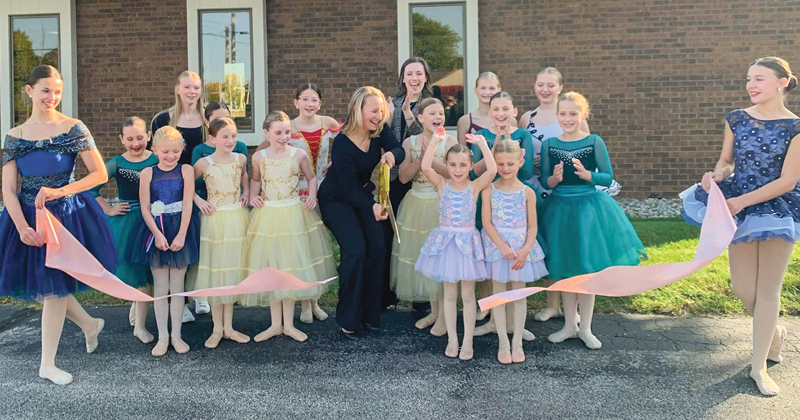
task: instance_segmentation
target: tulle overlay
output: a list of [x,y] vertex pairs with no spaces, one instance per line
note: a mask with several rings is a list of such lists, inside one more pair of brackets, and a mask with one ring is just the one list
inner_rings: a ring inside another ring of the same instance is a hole
[[425,302],[437,297],[441,289],[441,284],[419,272],[415,270],[415,265],[425,241],[429,235],[438,225],[438,194],[435,190],[426,198],[419,196],[412,190],[403,200],[399,207],[397,222],[401,243],[393,242],[391,266],[391,286],[400,300],[416,302]]
[[[0,216],[0,272],[0,296],[8,296],[18,299],[30,301],[66,296],[89,288],[61,271],[45,267],[46,247],[35,247],[24,245],[6,209]],[[107,270],[114,272],[117,265],[117,252],[110,227],[101,207],[88,191],[48,202],[45,206],[64,226]],[[33,229],[36,225],[36,207],[21,201],[21,209],[26,221]]]
[[645,248],[627,217],[617,203],[607,194],[594,189],[585,195],[571,196],[562,196],[551,194],[544,202],[538,218],[546,244],[545,255],[546,266],[549,272],[548,279],[558,280],[578,275],[597,272],[611,266],[638,265],[641,259],[647,258]]
[[[464,280],[469,281],[482,281],[488,278],[484,256],[479,233],[475,229],[472,233],[460,232],[443,232],[437,229],[428,238],[416,264],[415,269],[425,275],[438,281],[454,283]],[[434,252],[429,245],[430,241],[439,244]]]
[[[336,276],[336,269],[333,257],[329,234],[316,212],[304,209],[298,198],[296,203],[285,206],[265,206],[252,211],[246,239],[246,259],[247,275],[266,267],[272,267],[293,275],[306,282],[316,282]],[[247,306],[268,306],[270,295],[278,299],[289,298],[296,300],[317,298],[325,292],[324,288],[318,287],[306,290],[284,290],[263,294],[252,294],[241,297],[240,303]]]
[[[486,265],[488,277],[495,281],[503,283],[512,282],[532,282],[548,275],[548,271],[545,265],[544,258],[544,252],[539,244],[535,242],[531,251],[527,256],[523,268],[516,270],[511,270],[514,260],[509,260],[504,258],[500,250],[489,237],[484,230],[481,234],[482,242],[484,246]],[[508,231],[497,231],[501,238],[506,243],[513,249],[521,249],[525,245],[527,234],[525,231],[520,232]]]
[[[152,233],[144,223],[140,228],[132,244],[132,262],[139,265],[160,268],[185,268],[198,262],[199,250],[199,221],[196,213],[192,212],[183,248],[176,252],[168,250],[162,251],[156,248],[154,240],[148,250],[148,243]],[[155,222],[167,239],[168,244],[172,243],[179,230],[181,221],[181,212],[156,215]]]
[[[246,256],[244,248],[249,216],[248,210],[240,206],[234,209],[220,209],[210,216],[201,215],[199,259],[194,289],[201,289],[224,286],[234,286],[239,284],[248,274],[245,268]],[[239,300],[240,296],[209,297],[210,305],[231,304]]]
[[143,220],[140,206],[136,203],[131,203],[129,212],[121,215],[110,217],[109,221],[117,249],[117,254],[119,263],[116,270],[115,275],[129,285],[136,288],[140,288],[153,284],[152,274],[149,268],[132,263],[132,255],[134,248],[133,243],[136,239],[136,235],[141,229],[145,225]]

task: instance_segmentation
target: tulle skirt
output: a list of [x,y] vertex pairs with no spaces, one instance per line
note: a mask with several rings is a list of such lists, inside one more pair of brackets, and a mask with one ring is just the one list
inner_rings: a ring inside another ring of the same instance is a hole
[[[192,212],[186,235],[184,246],[181,250],[174,252],[169,250],[163,251],[156,248],[154,240],[150,245],[151,232],[144,223],[139,230],[132,244],[132,262],[145,267],[166,268],[185,268],[192,264],[197,263],[199,254],[199,231],[200,225],[197,214]],[[179,231],[182,212],[159,215],[155,217],[156,224],[164,234],[168,243],[171,243]]]
[[[62,271],[45,267],[46,246],[36,247],[24,245],[6,208],[0,216],[0,295],[30,301],[65,297],[76,292],[90,289]],[[83,192],[78,194],[47,202],[46,207],[79,242],[110,272],[114,272],[117,265],[117,251],[109,223],[100,206],[89,193]],[[32,205],[20,203],[23,216],[31,228],[36,228],[36,208]]]
[[[497,246],[490,238],[486,232],[482,230],[481,237],[484,248],[488,276],[494,281],[502,283],[515,282],[533,282],[549,274],[544,261],[544,253],[537,240],[528,255],[522,268],[518,270],[511,269],[515,261],[505,259]],[[521,249],[525,244],[527,237],[527,232],[515,232],[498,230],[501,239],[513,249]]]
[[135,203],[131,203],[130,212],[109,218],[109,222],[117,249],[117,254],[119,263],[116,270],[115,275],[128,285],[137,288],[141,288],[154,283],[150,269],[132,262],[133,243],[137,233],[141,230],[144,225],[140,206]]
[[[244,247],[249,217],[249,213],[247,209],[240,207],[230,210],[218,210],[211,216],[201,215],[199,258],[197,266],[196,280],[193,286],[193,290],[217,287],[238,285],[247,275]],[[233,296],[208,297],[210,305],[230,304],[235,303],[241,297]]]
[[424,275],[441,282],[456,283],[463,280],[470,281],[483,281],[488,278],[480,236],[476,229],[471,232],[456,231],[444,231],[437,227],[429,236],[424,245],[416,262],[415,269]]
[[415,302],[426,302],[437,297],[442,287],[441,284],[419,272],[415,270],[415,265],[425,241],[429,235],[438,225],[438,194],[434,191],[431,197],[419,197],[413,190],[404,198],[399,207],[397,223],[401,243],[393,242],[392,256],[390,268],[391,286],[400,300]]
[[551,194],[545,201],[539,214],[539,227],[547,246],[545,250],[545,261],[550,280],[558,280],[584,274],[597,272],[611,266],[638,265],[641,259],[646,258],[646,251],[634,228],[616,201],[607,194],[598,190],[593,190],[585,195],[573,196],[560,196]]
[[[283,206],[266,206],[252,210],[245,246],[247,275],[266,267],[272,267],[293,275],[306,282],[316,282],[336,276],[336,268],[333,257],[330,236],[317,213],[312,210],[305,210],[299,199],[296,203]],[[278,299],[289,298],[295,300],[316,299],[325,292],[323,286],[305,290],[283,290],[262,294],[250,294],[241,297],[240,303],[247,306],[268,306],[270,297]]]

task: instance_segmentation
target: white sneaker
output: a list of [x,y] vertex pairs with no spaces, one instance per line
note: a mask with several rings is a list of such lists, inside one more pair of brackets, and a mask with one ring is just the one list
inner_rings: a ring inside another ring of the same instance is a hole
[[182,323],[190,323],[195,321],[195,317],[193,316],[191,312],[188,308],[188,304],[184,306],[184,311],[182,317]]
[[207,298],[196,298],[195,301],[195,313],[199,315],[208,314],[210,311],[210,306]]

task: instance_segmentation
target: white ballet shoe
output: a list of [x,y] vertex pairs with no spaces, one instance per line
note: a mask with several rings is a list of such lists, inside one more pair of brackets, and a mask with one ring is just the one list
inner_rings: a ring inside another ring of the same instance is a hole
[[554,317],[563,316],[563,315],[560,309],[548,307],[538,312],[534,315],[534,321],[544,322]]
[[776,363],[780,363],[783,361],[783,357],[781,353],[782,347],[786,340],[788,333],[786,327],[778,325],[776,328],[776,334],[773,340],[772,345],[769,351],[767,359]]
[[555,333],[550,334],[548,337],[548,341],[555,343],[560,343],[568,339],[577,338],[578,336],[578,331],[571,328],[563,328],[563,329]]
[[57,385],[65,385],[70,384],[73,380],[73,376],[70,374],[53,366],[44,368],[40,368],[39,373],[40,378],[49,380]]
[[594,350],[600,349],[602,347],[602,343],[590,332],[579,332],[578,337],[583,341],[587,348]]
[[91,354],[97,349],[98,345],[98,337],[99,333],[103,330],[105,322],[104,319],[98,318],[98,325],[96,331],[90,334],[85,334],[86,346],[87,353]]

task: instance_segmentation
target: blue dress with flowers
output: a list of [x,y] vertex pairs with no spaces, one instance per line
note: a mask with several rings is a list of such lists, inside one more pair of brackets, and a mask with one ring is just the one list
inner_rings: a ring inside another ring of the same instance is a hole
[[[733,155],[735,168],[734,174],[720,183],[719,187],[726,198],[736,197],[753,191],[779,178],[791,140],[800,133],[800,118],[769,120],[761,120],[753,117],[741,108],[728,114],[726,119],[734,135]],[[734,217],[738,227],[734,235],[732,243],[752,242],[778,238],[793,242],[800,238],[800,183],[790,191],[779,197],[745,208]],[[706,209],[708,195],[703,188],[696,185],[682,192],[684,219],[690,223],[698,225],[702,222]]]
[[[6,137],[3,149],[3,166],[14,160],[21,176],[21,188],[18,197],[23,215],[30,227],[35,228],[36,224],[35,198],[41,187],[58,188],[73,182],[75,163],[78,153],[95,148],[95,143],[88,129],[82,122],[78,122],[66,133],[45,140],[27,140],[11,136]],[[0,216],[0,295],[29,301],[66,296],[89,287],[59,270],[45,267],[46,246],[40,247],[24,245],[7,209]],[[46,202],[46,207],[75,238],[108,270],[113,272],[117,264],[117,254],[110,226],[100,206],[89,192],[82,192]]]

